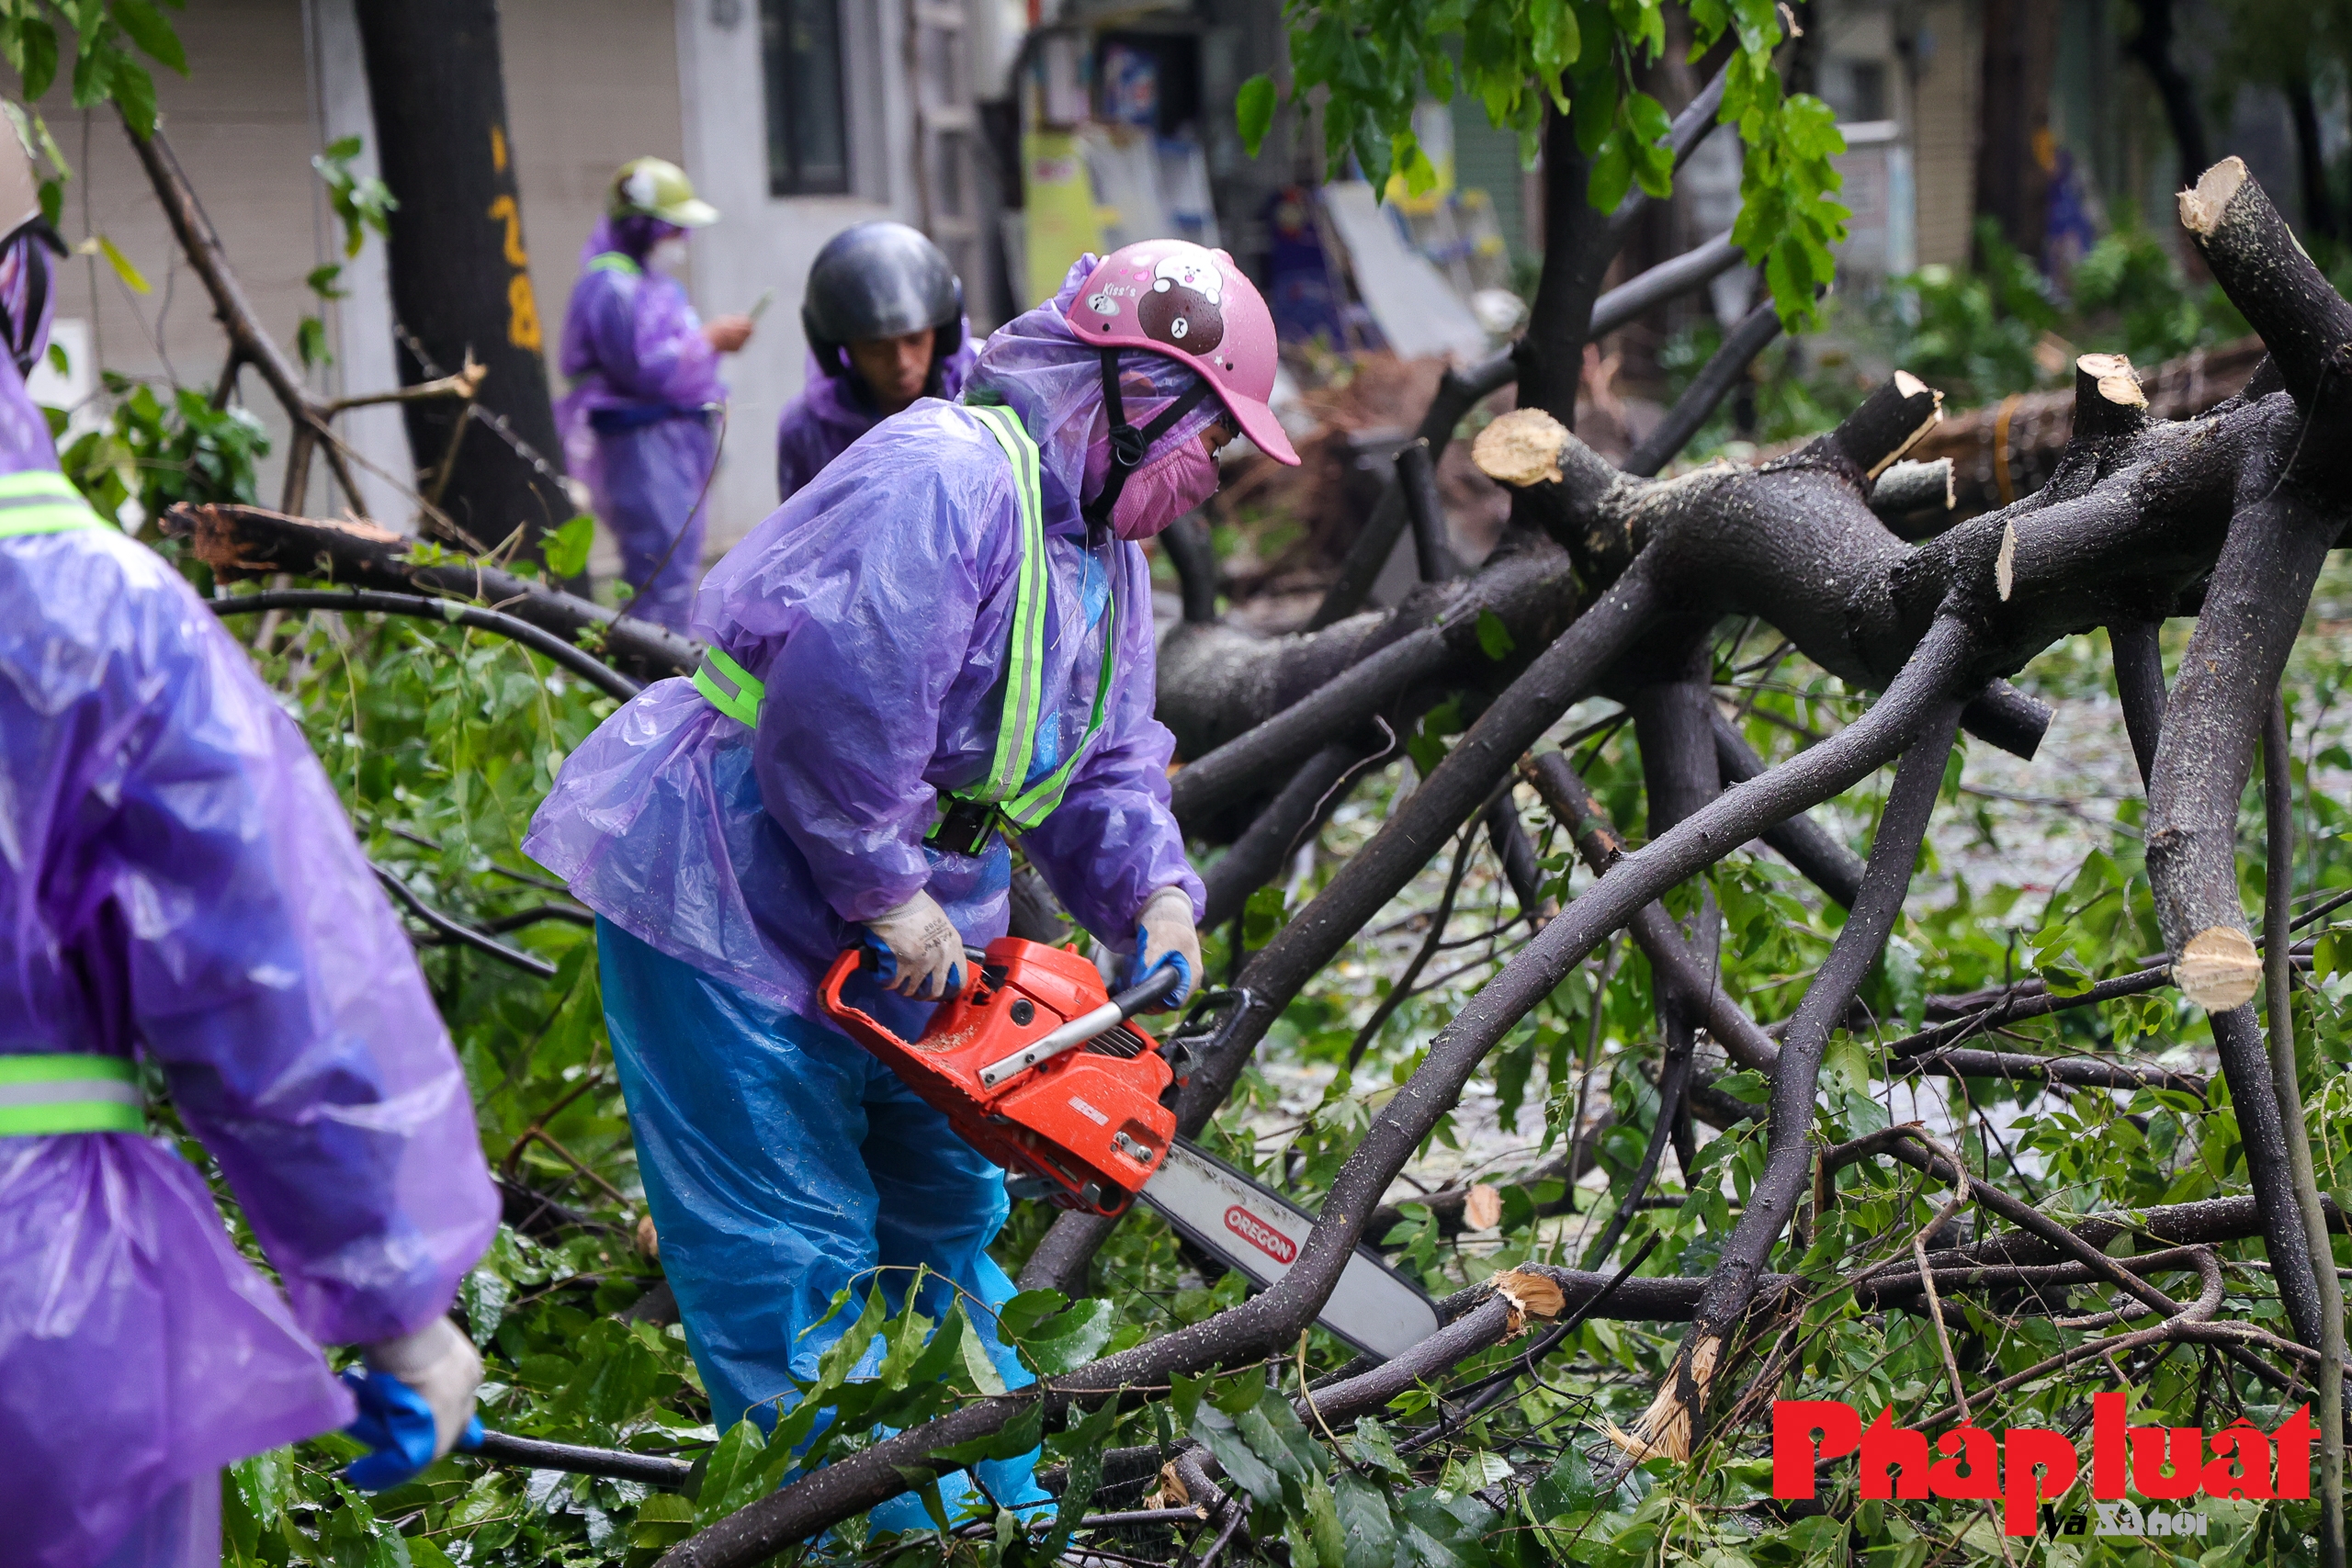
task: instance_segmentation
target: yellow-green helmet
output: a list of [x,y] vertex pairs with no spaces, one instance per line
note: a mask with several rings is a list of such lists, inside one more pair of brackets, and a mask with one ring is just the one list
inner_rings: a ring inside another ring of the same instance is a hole
[[641,157],[624,164],[616,174],[608,199],[608,214],[613,217],[649,216],[685,228],[696,228],[711,224],[720,216],[717,209],[695,197],[690,178],[676,165],[660,158]]

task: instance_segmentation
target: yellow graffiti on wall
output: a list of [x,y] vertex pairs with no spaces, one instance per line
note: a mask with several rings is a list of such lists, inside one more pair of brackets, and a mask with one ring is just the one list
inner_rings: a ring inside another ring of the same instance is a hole
[[[508,291],[510,312],[508,337],[512,345],[537,353],[543,345],[542,327],[527,270],[528,257],[523,243],[518,204],[512,195],[500,195],[490,205],[487,215],[494,221],[503,221],[503,257],[516,271],[510,280]],[[492,127],[494,160],[503,167],[504,150],[503,137]]]

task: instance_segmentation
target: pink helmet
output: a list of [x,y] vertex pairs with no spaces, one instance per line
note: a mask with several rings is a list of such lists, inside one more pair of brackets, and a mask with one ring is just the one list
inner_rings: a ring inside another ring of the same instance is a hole
[[1277,368],[1276,339],[1269,308],[1227,253],[1179,240],[1149,240],[1122,247],[1104,259],[1086,280],[1069,319],[1084,341],[1104,347],[1141,349],[1169,357],[1201,375],[1255,446],[1282,464],[1295,466],[1301,460],[1268,404]]

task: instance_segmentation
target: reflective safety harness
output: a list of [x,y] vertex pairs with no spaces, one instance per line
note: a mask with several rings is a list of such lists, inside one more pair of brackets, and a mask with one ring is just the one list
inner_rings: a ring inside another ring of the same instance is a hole
[[0,1055],[0,1137],[98,1132],[142,1133],[145,1120],[134,1066],[129,1058],[95,1055]]
[[[0,1055],[0,1137],[98,1132],[142,1133],[145,1122],[135,1067],[130,1059],[96,1054]],[[67,479],[56,471],[37,470],[0,476],[0,539],[102,526],[101,520]]]
[[[979,784],[942,797],[942,817],[926,839],[939,848],[976,856],[1001,825],[1018,831],[1036,828],[1057,807],[1075,771],[1101,727],[1114,673],[1118,634],[1118,594],[1111,592],[1101,666],[1086,733],[1052,773],[1025,788],[1043,711],[1048,593],[1038,448],[1015,412],[1001,404],[967,402],[962,406],[987,428],[1011,461],[1022,534],[1021,551],[1004,677],[1003,705],[992,761]],[[721,648],[707,648],[692,680],[720,713],[756,728],[765,687]]]
[[56,533],[102,525],[101,520],[66,478],[55,470],[30,470],[0,476],[0,537]]
[[616,273],[631,276],[642,276],[642,268],[634,259],[621,252],[604,252],[593,256],[587,264],[587,270]]

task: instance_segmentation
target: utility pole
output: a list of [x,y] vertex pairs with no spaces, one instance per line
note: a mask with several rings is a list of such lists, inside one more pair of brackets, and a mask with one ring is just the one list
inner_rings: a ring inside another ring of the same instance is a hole
[[520,525],[530,546],[571,516],[543,349],[556,324],[542,320],[529,277],[514,158],[506,127],[496,0],[357,0],[356,8],[371,97],[381,176],[400,204],[390,218],[388,257],[401,382],[411,384],[458,370],[469,354],[488,368],[478,402],[450,461],[459,405],[439,400],[405,404],[406,429],[424,490],[449,465],[438,503],[457,525],[485,547],[495,547]]

